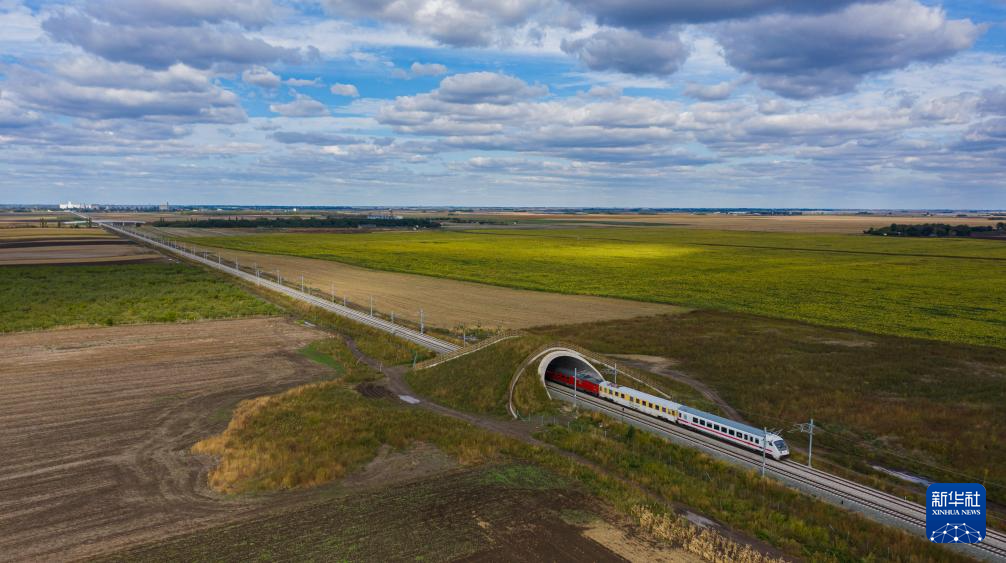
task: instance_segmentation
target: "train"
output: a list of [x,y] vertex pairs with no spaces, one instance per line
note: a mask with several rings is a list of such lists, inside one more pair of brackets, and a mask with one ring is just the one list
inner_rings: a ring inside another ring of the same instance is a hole
[[545,378],[550,381],[641,413],[717,439],[735,446],[767,455],[778,461],[790,455],[789,447],[781,436],[673,401],[646,393],[633,388],[602,380],[589,373],[563,367],[556,367],[546,370]]

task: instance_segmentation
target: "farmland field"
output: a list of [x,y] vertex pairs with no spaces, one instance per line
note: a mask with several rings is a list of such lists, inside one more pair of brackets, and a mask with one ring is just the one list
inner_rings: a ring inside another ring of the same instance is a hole
[[588,495],[531,465],[507,465],[456,471],[350,495],[338,492],[334,498],[218,529],[211,529],[135,549],[110,557],[107,561],[242,561],[265,560],[296,561],[496,561],[621,562],[629,558],[667,563],[696,563],[703,560],[680,550],[654,544],[604,521],[596,512],[596,503]]
[[206,271],[179,264],[149,263],[144,264],[55,266],[45,265],[0,267],[0,332],[10,332],[66,326],[107,325],[200,320],[276,313],[279,309]]
[[329,371],[295,352],[322,334],[275,317],[189,324],[77,329],[0,336],[0,448],[5,458],[0,467],[0,561],[69,560],[110,552],[129,544],[187,530],[255,511],[257,503],[251,499],[224,501],[207,488],[205,478],[209,461],[189,455],[186,450],[196,441],[224,427],[236,402],[313,381]]
[[996,241],[931,239],[914,240],[845,235],[736,232],[665,228],[585,228],[581,229],[459,232],[385,233],[346,235],[282,233],[225,237],[200,237],[199,244],[239,250],[325,259],[372,268],[561,293],[604,296],[758,314],[873,332],[983,345],[1006,347],[1006,245]]
[[[585,322],[680,312],[681,308],[666,304],[580,295],[567,295],[515,289],[411,274],[374,270],[321,259],[282,255],[268,255],[242,251],[220,251],[225,260],[236,260],[247,267],[254,264],[268,273],[279,270],[285,278],[295,283],[303,276],[306,285],[329,297],[334,285],[338,299],[347,298],[349,302],[367,309],[372,296],[376,313],[386,317],[394,312],[398,321],[408,321],[418,325],[418,308],[423,308],[426,325],[450,329],[465,325],[470,332],[474,327],[495,328],[525,328],[538,325],[565,322]],[[192,246],[202,249],[198,239],[191,239]]]
[[544,213],[524,212],[476,213],[451,214],[463,219],[482,219],[494,221],[516,221],[520,223],[581,224],[609,225],[614,224],[661,225],[716,230],[806,233],[858,234],[867,228],[888,225],[895,222],[911,224],[934,223],[966,224],[974,226],[991,225],[1006,218],[1001,215],[991,217],[976,215],[961,217],[948,215],[928,216],[896,215],[807,214],[801,215],[758,215],[715,213],[706,214],[694,213]]
[[164,262],[164,257],[148,248],[117,237],[97,228],[61,228],[19,227],[0,229],[0,266],[39,264],[117,264],[151,262]]

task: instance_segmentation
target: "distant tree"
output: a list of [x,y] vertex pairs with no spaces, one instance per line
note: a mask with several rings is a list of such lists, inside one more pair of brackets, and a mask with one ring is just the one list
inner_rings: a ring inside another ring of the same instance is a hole
[[[1000,222],[996,227],[988,226],[953,225],[938,223],[929,223],[925,224],[892,224],[886,227],[876,228],[870,228],[864,231],[865,234],[877,236],[933,237],[970,237],[973,233],[988,232],[995,230],[1006,230],[1006,224]],[[1004,225],[1001,229],[998,225]]]

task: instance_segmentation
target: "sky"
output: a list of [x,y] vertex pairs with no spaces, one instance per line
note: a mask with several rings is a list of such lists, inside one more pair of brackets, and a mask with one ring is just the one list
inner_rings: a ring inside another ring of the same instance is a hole
[[916,0],[480,0],[87,0],[55,3],[0,0],[0,204],[57,202],[287,205],[912,208],[1006,209],[1006,0],[928,2]]

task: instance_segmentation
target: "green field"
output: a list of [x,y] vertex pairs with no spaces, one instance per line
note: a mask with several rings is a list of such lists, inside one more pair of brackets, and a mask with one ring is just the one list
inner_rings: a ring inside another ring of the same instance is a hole
[[305,234],[292,233],[200,238],[200,244],[234,249],[333,260],[375,268],[555,292],[598,295],[763,315],[880,333],[1001,347],[1006,347],[1006,244],[996,241],[957,239],[893,239],[888,237],[712,231],[668,228],[580,228],[499,231],[344,234]]
[[48,265],[10,266],[0,268],[0,333],[68,326],[108,326],[126,324],[188,321],[279,313],[276,307],[211,273],[184,265],[157,263],[108,266],[52,266]]

